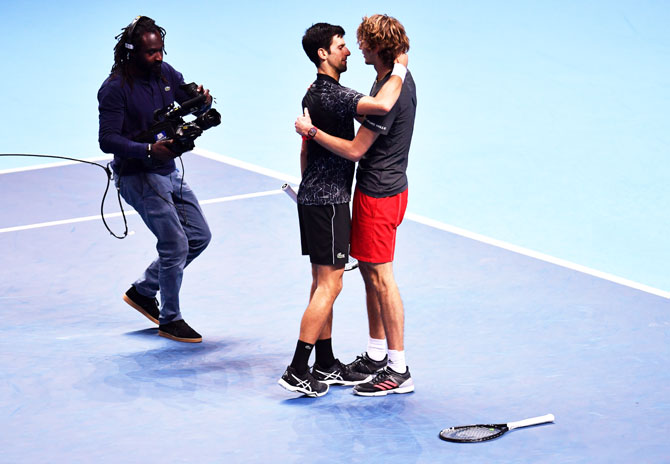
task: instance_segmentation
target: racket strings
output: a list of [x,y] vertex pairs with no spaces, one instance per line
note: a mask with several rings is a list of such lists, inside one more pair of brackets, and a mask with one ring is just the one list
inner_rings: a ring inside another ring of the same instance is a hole
[[478,441],[490,439],[503,433],[502,429],[491,426],[476,425],[476,426],[457,427],[443,430],[441,435],[445,438],[466,441]]

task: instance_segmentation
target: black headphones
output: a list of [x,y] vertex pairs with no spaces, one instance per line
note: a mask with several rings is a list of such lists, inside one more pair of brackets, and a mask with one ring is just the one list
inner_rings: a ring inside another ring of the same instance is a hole
[[137,24],[144,16],[140,15],[139,15],[126,27],[127,33],[127,38],[126,36],[127,42],[126,41],[125,46],[128,50],[132,50],[134,49],[134,45],[132,43],[132,37]]

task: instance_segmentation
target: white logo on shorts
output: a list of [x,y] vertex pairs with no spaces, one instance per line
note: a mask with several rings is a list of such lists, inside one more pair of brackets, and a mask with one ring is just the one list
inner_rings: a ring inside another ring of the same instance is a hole
[[345,258],[345,255],[343,253],[340,252],[337,254],[337,258],[340,259]]

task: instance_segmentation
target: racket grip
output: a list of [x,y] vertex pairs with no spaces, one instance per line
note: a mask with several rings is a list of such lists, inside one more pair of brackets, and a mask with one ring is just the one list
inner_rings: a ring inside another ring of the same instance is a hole
[[292,187],[292,186],[287,183],[284,183],[281,188],[293,201],[297,203],[297,194],[293,188]]
[[549,422],[554,422],[555,418],[553,414],[547,414],[547,415],[531,418],[519,421],[513,422],[507,424],[508,429],[511,430],[515,428],[531,426]]

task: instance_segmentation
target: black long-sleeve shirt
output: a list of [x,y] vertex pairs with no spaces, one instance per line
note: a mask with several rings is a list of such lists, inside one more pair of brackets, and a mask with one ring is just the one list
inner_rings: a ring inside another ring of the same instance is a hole
[[[152,75],[148,78],[134,78],[131,86],[121,75],[112,74],[103,83],[98,93],[99,109],[99,144],[102,152],[114,154],[113,169],[118,174],[124,160],[131,159],[140,160],[147,159],[147,143],[134,142],[133,138],[151,127],[154,122],[154,111],[165,107],[176,101],[180,104],[190,98],[179,86],[184,83],[183,75],[163,61],[160,76]],[[123,168],[123,175],[139,171],[147,171],[167,174],[175,170],[175,164],[173,160],[153,166],[136,161]]]

